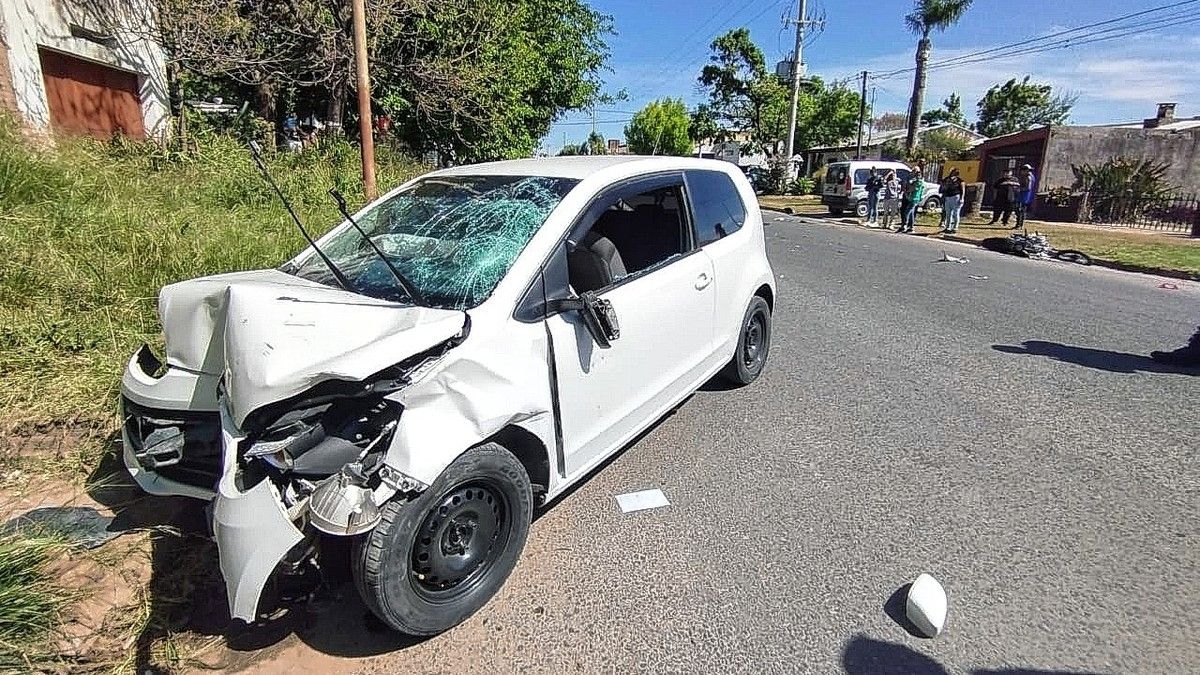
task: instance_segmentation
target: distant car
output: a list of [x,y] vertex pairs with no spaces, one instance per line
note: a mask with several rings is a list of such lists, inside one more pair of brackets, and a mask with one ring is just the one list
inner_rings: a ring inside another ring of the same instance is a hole
[[262,590],[274,572],[300,567],[317,554],[323,537],[352,537],[352,573],[366,604],[384,623],[403,633],[428,636],[452,628],[483,606],[501,587],[521,555],[535,506],[558,496],[716,375],[741,386],[756,380],[768,359],[776,284],[765,253],[763,222],[750,183],[733,163],[692,158],[598,156],[521,160],[451,168],[418,177],[370,204],[354,218],[364,234],[347,221],[278,269],[230,273],[163,287],[158,309],[166,340],[165,357],[143,346],[130,360],[122,381],[124,461],[146,492],[211,500],[211,517],[232,617],[255,621]]
[[[853,161],[831,163],[827,166],[822,188],[822,203],[827,206],[831,214],[840,215],[846,211],[853,211],[857,217],[862,218],[867,215],[867,202],[866,183],[872,167],[876,168],[881,177],[891,170],[895,171],[902,182],[908,180],[913,172],[908,166],[900,162],[884,161],[857,160]],[[942,202],[939,184],[924,180],[925,190],[921,208],[926,211],[934,211],[941,208]]]

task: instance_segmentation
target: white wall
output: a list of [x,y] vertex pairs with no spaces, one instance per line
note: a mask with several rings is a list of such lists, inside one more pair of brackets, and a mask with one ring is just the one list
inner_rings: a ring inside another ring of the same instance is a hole
[[[0,0],[0,27],[9,50],[9,63],[17,106],[30,125],[37,129],[47,129],[51,123],[38,50],[40,46],[139,74],[140,93],[145,130],[149,136],[161,136],[169,130],[169,108],[163,52],[159,46],[148,38],[149,0]],[[102,33],[116,34],[116,45],[112,47],[70,35],[71,23]],[[98,7],[105,16],[99,17],[87,7]]]

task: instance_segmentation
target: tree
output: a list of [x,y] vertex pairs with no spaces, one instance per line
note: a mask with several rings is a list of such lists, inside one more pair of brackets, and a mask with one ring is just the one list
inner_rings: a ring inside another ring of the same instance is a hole
[[914,0],[914,9],[905,18],[906,27],[912,32],[920,36],[917,48],[913,92],[910,106],[906,147],[910,152],[915,148],[917,140],[917,129],[921,112],[923,108],[928,62],[932,47],[930,35],[934,30],[942,32],[958,22],[973,0]]
[[[433,150],[456,162],[529,155],[555,119],[566,111],[586,108],[600,97],[600,73],[609,54],[604,39],[612,33],[610,17],[595,12],[582,0],[373,0],[367,4],[368,50],[372,65],[372,98],[378,111],[390,114],[394,135],[414,152]],[[353,54],[348,1],[336,0],[152,0],[155,10],[145,23],[167,50],[169,64],[208,79],[250,89],[260,115],[275,121],[283,116],[279,103],[283,97],[329,102],[325,119],[338,120],[353,89]],[[100,6],[115,4],[99,0],[80,0]]]
[[712,109],[706,104],[700,104],[692,114],[689,122],[688,133],[691,140],[697,143],[707,140],[716,140],[722,132]]
[[[750,137],[744,148],[751,152],[762,149],[771,154],[786,132],[788,92],[778,78],[767,72],[765,58],[760,48],[751,40],[749,30],[742,28],[730,31],[711,42],[710,63],[704,66],[697,81],[708,90],[709,98],[708,106],[714,119],[726,129],[748,132]],[[715,140],[724,140],[724,134],[719,132]]]
[[904,129],[907,127],[907,115],[903,113],[887,112],[874,119],[874,129],[877,131],[886,131]]
[[607,154],[607,144],[605,138],[597,132],[593,131],[589,135],[583,147],[585,150],[585,154],[596,155],[602,155]]
[[689,118],[685,104],[681,99],[664,98],[650,103],[634,115],[624,131],[629,150],[632,154],[686,156],[691,154],[692,144],[689,135]]
[[978,103],[978,131],[986,136],[995,137],[1043,126],[1061,124],[1067,121],[1076,99],[1073,95],[1054,94],[1051,85],[1034,83],[1027,76],[1019,82],[1014,78],[1001,85],[995,85],[988,90]]
[[[723,123],[724,128],[749,132],[750,140],[744,147],[751,152],[762,149],[769,155],[774,153],[787,134],[789,91],[774,74],[767,72],[762,51],[751,41],[749,31],[743,27],[729,32],[713,41],[711,63],[705,66],[699,78],[700,85],[708,89],[709,101],[705,108],[717,125]],[[843,85],[828,86],[819,78],[812,78],[800,92],[797,109],[796,147],[803,148],[840,142],[856,133],[860,95]],[[712,138],[724,141],[725,131],[718,131]],[[702,121],[693,116],[693,128],[699,130]]]
[[961,99],[957,93],[952,93],[948,98],[943,101],[941,108],[926,111],[921,117],[922,124],[927,125],[942,122],[946,122],[955,124],[965,127],[967,126],[967,122],[962,111],[962,106]]

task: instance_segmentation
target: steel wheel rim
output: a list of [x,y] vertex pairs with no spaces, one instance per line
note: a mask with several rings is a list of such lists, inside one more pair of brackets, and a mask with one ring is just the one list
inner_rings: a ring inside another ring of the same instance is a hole
[[747,367],[752,369],[760,363],[765,356],[767,337],[765,316],[760,309],[751,316],[744,330],[743,337],[743,362]]
[[510,505],[502,490],[493,481],[470,481],[451,490],[429,511],[419,528],[411,549],[410,562],[412,572],[410,580],[415,591],[427,601],[438,603],[450,602],[468,594],[480,585],[506,548],[511,531]]

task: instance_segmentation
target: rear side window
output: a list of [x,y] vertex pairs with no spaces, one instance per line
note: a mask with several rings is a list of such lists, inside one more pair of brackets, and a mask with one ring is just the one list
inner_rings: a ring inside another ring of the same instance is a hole
[[865,185],[870,177],[870,169],[856,169],[854,176],[854,185]]
[[696,241],[698,246],[706,244],[734,233],[742,227],[746,219],[746,211],[741,196],[731,178],[726,173],[715,171],[687,171],[686,177],[689,194],[693,206]]

